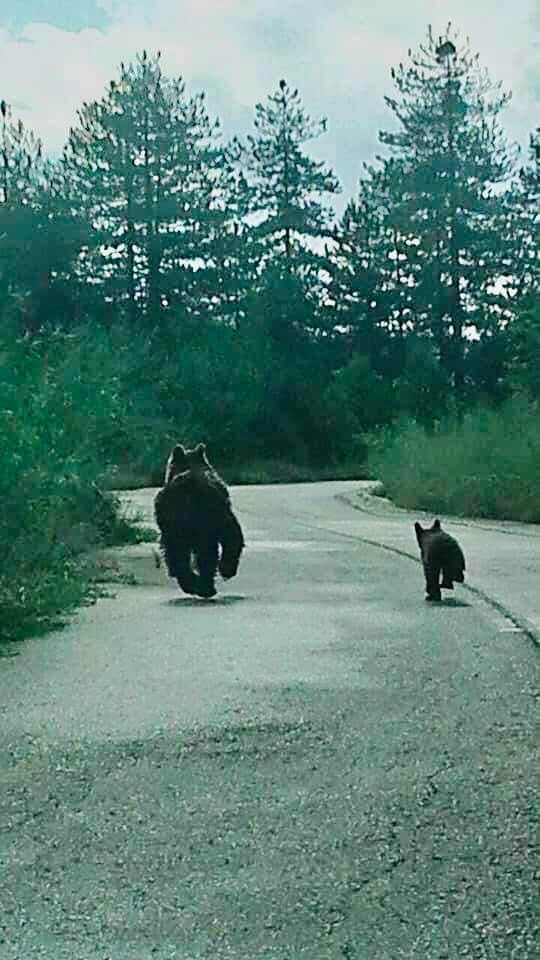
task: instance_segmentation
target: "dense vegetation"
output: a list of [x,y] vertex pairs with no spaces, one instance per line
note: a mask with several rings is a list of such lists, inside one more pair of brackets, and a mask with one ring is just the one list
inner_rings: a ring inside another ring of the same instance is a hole
[[382,478],[386,494],[402,506],[412,508],[420,507],[426,511],[481,518],[501,518],[540,523],[540,499],[538,483],[538,469],[540,462],[540,418],[532,416],[533,410],[529,401],[522,397],[514,397],[497,408],[478,407],[464,414],[462,418],[443,420],[427,431],[415,422],[398,422],[388,434],[376,438],[370,456],[370,462],[376,475]]
[[110,345],[98,336],[81,334],[74,339],[62,333],[52,333],[46,338],[15,338],[4,343],[0,361],[0,406],[2,418],[2,439],[0,493],[3,508],[0,517],[2,552],[0,559],[0,643],[49,624],[89,593],[97,571],[91,548],[119,542],[134,542],[142,533],[122,516],[117,499],[102,489],[107,479],[106,460],[122,433],[126,409],[119,392]]
[[[128,480],[156,481],[171,440],[207,441],[214,459],[234,477],[310,476],[362,469],[367,449],[373,448],[387,488],[413,506],[421,488],[424,506],[539,518],[537,413],[540,396],[540,342],[538,233],[540,134],[533,131],[526,160],[505,140],[499,120],[508,99],[452,31],[437,40],[429,31],[425,44],[392,74],[396,92],[388,99],[390,129],[380,135],[384,155],[360,171],[359,189],[337,221],[331,203],[340,188],[334,172],[312,157],[308,145],[328,127],[306,115],[299,93],[284,82],[256,109],[252,135],[225,144],[201,94],[190,96],[182,79],[164,76],[159,56],[142,55],[119,71],[100,101],[83,105],[60,158],[47,160],[38,139],[0,102],[0,404],[4,550],[0,566],[1,627],[65,606],[64,596],[78,595],[80,556],[85,545],[114,536],[116,504],[100,490]],[[473,477],[482,488],[485,470],[498,479],[479,507]],[[461,482],[447,483],[460,470]]]

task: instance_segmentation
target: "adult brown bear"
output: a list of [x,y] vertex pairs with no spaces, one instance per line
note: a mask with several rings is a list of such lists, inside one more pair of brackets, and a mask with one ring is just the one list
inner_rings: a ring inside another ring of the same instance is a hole
[[[440,522],[437,518],[431,528],[422,528],[421,524],[416,521],[414,525],[417,541],[420,548],[426,583],[426,601],[441,601],[441,588],[452,589],[454,582],[464,583],[465,559],[462,551],[457,541],[441,529]],[[442,581],[439,580],[442,572]]]
[[241,527],[232,509],[228,490],[224,482],[207,460],[205,444],[200,443],[193,450],[185,449],[180,443],[175,446],[167,462],[164,487],[157,493],[154,503],[156,520],[161,536],[161,544],[169,575],[176,580],[184,592],[206,598],[216,596],[215,580],[218,569],[223,578],[230,579],[236,575],[242,550],[245,544]]

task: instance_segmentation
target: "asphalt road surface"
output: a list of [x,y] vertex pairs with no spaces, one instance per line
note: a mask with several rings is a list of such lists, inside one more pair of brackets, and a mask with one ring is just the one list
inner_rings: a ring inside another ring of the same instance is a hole
[[[0,661],[0,960],[376,960],[532,960],[540,955],[539,733],[540,530],[511,524],[446,524],[462,543],[468,560],[468,582],[440,605],[426,604],[411,517],[364,495],[356,483],[237,488],[232,494],[248,543],[238,574],[211,602],[184,597],[153,561],[151,544],[116,553],[138,583],[115,587],[115,595],[81,611],[67,629],[25,644],[18,658]],[[130,499],[150,517],[153,491],[141,491]]]

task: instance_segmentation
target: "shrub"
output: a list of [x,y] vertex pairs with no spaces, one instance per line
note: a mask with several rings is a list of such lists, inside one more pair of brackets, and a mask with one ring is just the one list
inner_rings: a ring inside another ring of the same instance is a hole
[[431,432],[416,424],[401,420],[371,444],[369,461],[370,471],[382,481],[389,496],[398,504],[408,508],[466,516],[540,522],[540,426],[538,404],[524,397],[515,397],[498,409],[478,408],[459,418],[437,423]]
[[104,452],[122,428],[126,408],[116,379],[87,335],[55,335],[44,342],[18,339],[0,350],[0,495],[2,506],[0,513],[0,639],[11,639],[54,621],[60,613],[80,602],[90,589],[92,569],[85,557],[90,547],[134,536],[122,516],[119,501],[102,489],[105,478]]

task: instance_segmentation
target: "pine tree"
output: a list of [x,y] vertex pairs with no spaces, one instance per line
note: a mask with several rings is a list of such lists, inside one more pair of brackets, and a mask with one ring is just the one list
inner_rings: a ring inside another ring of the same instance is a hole
[[197,290],[203,285],[211,233],[212,205],[216,203],[216,170],[221,155],[216,143],[216,127],[207,114],[203,94],[188,98],[182,78],[170,80],[162,74],[159,54],[151,58],[144,52],[130,65],[121,64],[119,80],[112,82],[103,100],[82,106],[78,127],[71,131],[63,163],[70,179],[72,198],[77,198],[93,231],[93,239],[83,269],[101,286],[104,297],[124,307],[133,322],[143,314],[154,327],[165,307],[185,312],[201,309]]
[[509,326],[509,344],[505,343],[505,363],[509,363],[513,383],[520,388],[525,388],[536,398],[540,398],[540,254],[538,241],[540,222],[540,127],[530,135],[528,160],[520,171],[517,190],[513,195],[512,215],[517,239],[515,295],[511,322]]
[[502,134],[498,117],[508,98],[480,67],[477,55],[472,55],[467,43],[462,45],[449,26],[445,36],[436,39],[429,28],[427,40],[414,55],[410,52],[410,64],[391,71],[399,97],[385,99],[400,125],[397,131],[380,133],[380,140],[389,149],[391,160],[381,161],[387,170],[390,162],[395,165],[393,200],[387,219],[388,229],[395,229],[406,282],[414,291],[412,320],[417,329],[426,331],[435,341],[442,366],[459,394],[464,386],[465,333],[473,325],[481,337],[498,327],[505,302],[496,285],[511,272],[512,253],[506,205],[501,193],[512,172],[514,157]]
[[274,302],[275,327],[283,337],[293,323],[306,328],[313,322],[313,311],[321,291],[321,272],[329,266],[321,241],[329,234],[334,214],[325,199],[340,190],[337,179],[324,163],[313,158],[305,151],[305,145],[326,132],[326,119],[314,123],[303,108],[298,91],[281,79],[277,92],[269,96],[265,104],[258,103],[255,109],[254,134],[248,137],[246,146],[239,152],[253,196],[251,208],[256,236],[261,245],[261,264],[264,270],[263,285]]
[[515,223],[518,240],[515,266],[517,274],[516,293],[518,302],[525,301],[529,303],[540,296],[540,255],[538,239],[540,232],[540,127],[530,135],[528,161],[521,169],[516,193],[512,197],[512,212],[515,216]]
[[224,152],[221,173],[222,186],[220,207],[214,209],[211,246],[213,273],[209,280],[214,296],[213,311],[220,321],[240,331],[244,325],[252,297],[257,284],[257,272],[261,257],[261,245],[249,221],[252,199],[252,192],[241,170],[237,169],[238,153],[237,146],[233,144]]
[[536,223],[540,216],[540,127],[537,127],[535,131],[530,135],[529,144],[529,154],[528,163],[521,169],[521,180],[527,196],[528,201],[533,211]]
[[69,326],[74,317],[76,294],[73,284],[73,267],[83,242],[81,225],[65,201],[65,191],[59,166],[44,159],[40,141],[18,121],[14,121],[9,107],[3,100],[0,104],[2,155],[0,197],[0,276],[4,294],[3,305],[10,296],[19,323],[26,332],[36,332],[45,326],[54,327]]
[[360,353],[367,357],[372,367],[389,376],[398,375],[403,358],[404,340],[413,325],[413,302],[412,285],[409,281],[411,264],[400,248],[404,236],[389,219],[389,211],[392,207],[394,164],[389,163],[380,171],[369,167],[360,182],[357,198],[349,202],[335,231],[333,248],[330,255],[331,265],[331,279],[329,293],[333,307],[334,325],[348,345],[352,354]]
[[291,89],[283,79],[277,91],[255,109],[254,132],[243,145],[235,139],[228,154],[245,180],[242,188],[244,211],[237,237],[235,260],[239,274],[235,281],[238,293],[243,297],[242,323],[255,353],[264,360],[263,401],[253,420],[253,427],[268,449],[283,453],[293,445],[307,456],[319,456],[316,446],[321,435],[320,397],[323,391],[323,366],[320,345],[321,305],[328,259],[324,251],[324,239],[330,232],[333,216],[325,200],[339,190],[336,178],[325,164],[311,157],[305,146],[326,131],[326,121],[313,122],[302,106],[298,91]]
[[26,130],[22,122],[14,120],[10,106],[3,99],[0,103],[1,142],[0,147],[1,158],[0,173],[0,279],[3,297],[15,293],[26,294],[27,265],[32,253],[31,246],[34,234],[36,204],[40,181],[43,176],[44,166],[41,142],[31,132]]
[[332,212],[322,199],[326,195],[335,195],[339,190],[338,181],[324,163],[309,156],[302,146],[323,134],[328,126],[324,118],[316,124],[307,114],[301,104],[298,90],[293,90],[281,79],[278,91],[268,97],[266,104],[257,104],[255,110],[255,134],[249,136],[245,157],[248,176],[254,186],[253,212],[262,219],[261,233],[265,239],[267,256],[284,256],[288,272],[298,270],[310,259],[306,257],[306,241],[318,239],[328,233],[332,219]]

